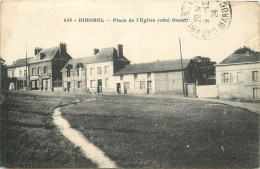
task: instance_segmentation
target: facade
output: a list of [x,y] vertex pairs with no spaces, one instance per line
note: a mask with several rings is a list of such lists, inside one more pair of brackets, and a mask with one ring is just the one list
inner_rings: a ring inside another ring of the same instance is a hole
[[64,43],[60,43],[58,47],[46,48],[44,49],[40,48],[36,48],[35,51],[35,55],[29,62],[29,69],[30,89],[33,90],[44,90],[49,91],[62,89],[62,76],[60,72],[61,70],[68,61],[73,58],[67,53],[67,45]]
[[0,59],[0,91],[2,90],[6,90],[7,84],[7,68],[5,64],[5,59],[4,61],[1,57]]
[[[17,61],[13,62],[13,64],[9,66],[7,66],[7,70],[8,84],[8,89],[11,90],[25,90],[27,85],[26,76],[26,71],[29,71],[27,70],[26,69],[26,59],[18,59]],[[31,58],[28,58],[27,61],[28,62]]]
[[63,90],[69,92],[84,92],[101,93],[105,92],[106,93],[114,93],[114,73],[121,69],[126,65],[130,64],[130,62],[123,54],[123,45],[118,45],[116,50],[114,47],[104,48],[99,51],[99,49],[94,49],[94,53],[93,56],[89,57],[75,59],[71,59],[64,67],[61,71],[62,72]]
[[221,98],[233,98],[254,99],[260,99],[260,95],[259,91],[260,85],[259,77],[260,65],[260,57],[259,52],[255,53],[237,54],[232,54],[217,65],[216,66],[216,82],[218,89],[218,96]]
[[[170,60],[168,61],[160,61],[148,63],[137,64],[127,65],[122,69],[115,73],[114,78],[116,90],[118,93],[131,94],[164,94],[183,95],[183,82],[182,77],[181,64],[180,60]],[[196,74],[195,67],[192,60],[188,59],[183,59],[184,81],[184,88],[186,95],[194,95],[195,97],[196,91],[195,87],[196,79]]]

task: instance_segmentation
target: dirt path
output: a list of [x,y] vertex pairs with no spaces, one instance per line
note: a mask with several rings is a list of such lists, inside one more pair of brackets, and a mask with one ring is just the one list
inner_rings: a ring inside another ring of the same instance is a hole
[[[111,160],[107,157],[105,156],[104,152],[94,145],[95,144],[90,143],[88,139],[86,139],[82,133],[72,128],[67,120],[61,116],[62,112],[60,111],[60,107],[54,109],[53,118],[54,123],[58,128],[61,133],[71,142],[77,147],[79,147],[85,156],[85,157],[89,159],[93,162],[98,165],[98,168],[117,168],[116,164]],[[84,101],[84,102],[88,102],[94,100],[95,100],[95,98],[93,99],[89,99]],[[79,101],[81,100],[77,100],[74,102],[70,104],[73,104],[81,102]]]

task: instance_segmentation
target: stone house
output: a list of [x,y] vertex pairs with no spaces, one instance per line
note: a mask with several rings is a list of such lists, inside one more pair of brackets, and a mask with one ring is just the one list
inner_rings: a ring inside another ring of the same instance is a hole
[[255,53],[235,54],[229,56],[220,63],[216,65],[216,84],[218,88],[218,97],[223,98],[232,98],[253,99],[259,99],[260,97],[259,89],[260,87],[259,75],[260,67],[260,58],[259,51]]
[[62,91],[62,76],[60,72],[61,70],[68,61],[73,58],[67,53],[67,45],[64,43],[60,43],[58,47],[47,48],[43,49],[41,48],[36,48],[35,51],[35,55],[29,62],[29,69],[30,89],[33,90],[48,90],[48,91],[61,89]]
[[94,49],[93,56],[75,59],[71,59],[63,68],[61,71],[62,73],[63,86],[64,90],[71,92],[85,92],[100,93],[104,92],[109,93],[114,93],[114,78],[113,74],[121,69],[126,65],[130,64],[130,62],[123,54],[123,45],[118,44],[117,49],[113,47],[108,48],[104,48],[99,51],[99,49]]
[[[169,60],[167,61],[160,61],[147,63],[135,64],[128,65],[123,68],[114,74],[114,84],[118,93],[122,93],[129,94],[127,93],[136,94],[164,94],[183,95],[183,84],[182,77],[181,64],[180,60]],[[184,88],[186,95],[190,95],[195,96],[196,92],[195,86],[196,80],[196,72],[194,64],[191,59],[183,59],[184,81]]]

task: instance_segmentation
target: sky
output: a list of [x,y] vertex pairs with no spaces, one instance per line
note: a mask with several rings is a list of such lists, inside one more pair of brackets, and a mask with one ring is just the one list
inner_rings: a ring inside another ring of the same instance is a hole
[[0,30],[1,36],[0,56],[4,59],[8,65],[18,59],[25,58],[27,49],[28,57],[34,56],[34,47],[40,47],[45,48],[58,46],[60,42],[66,42],[68,53],[74,58],[91,56],[94,48],[116,47],[118,43],[123,45],[124,54],[132,63],[153,62],[151,61],[178,59],[180,58],[179,37],[181,40],[183,58],[188,59],[197,56],[209,57],[213,61],[220,62],[240,47],[247,46],[257,51],[260,50],[259,38],[260,34],[259,25],[260,7],[258,2],[231,2],[232,13],[232,17],[230,25],[224,32],[213,39],[207,40],[196,38],[188,32],[186,23],[173,22],[165,23],[142,23],[138,22],[128,23],[106,21],[101,23],[77,22],[64,22],[64,19],[69,18],[78,20],[78,18],[104,18],[104,20],[113,20],[113,18],[124,19],[149,18],[153,19],[170,18],[181,18],[181,11],[183,2],[170,1],[166,0],[162,1],[126,1],[122,2],[116,1],[93,1],[73,0],[57,1],[43,0],[33,1],[29,0],[25,1],[18,1],[5,1],[1,3],[1,10],[0,18],[1,26]]

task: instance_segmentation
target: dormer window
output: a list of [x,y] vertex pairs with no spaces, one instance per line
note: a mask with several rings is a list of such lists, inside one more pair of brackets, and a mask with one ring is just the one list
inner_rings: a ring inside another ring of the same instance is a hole
[[40,60],[44,59],[46,55],[46,53],[40,53]]

